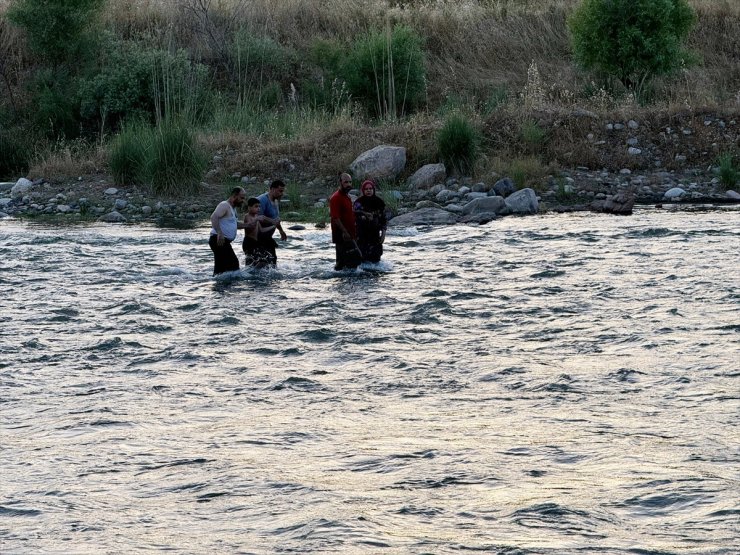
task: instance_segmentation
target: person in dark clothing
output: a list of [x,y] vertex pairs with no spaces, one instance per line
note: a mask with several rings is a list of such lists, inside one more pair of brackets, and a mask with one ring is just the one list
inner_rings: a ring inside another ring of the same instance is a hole
[[374,263],[379,262],[383,252],[383,245],[385,238],[387,224],[385,212],[385,202],[377,195],[374,182],[366,179],[361,186],[361,195],[354,203],[353,207],[356,219],[357,237],[357,243],[362,253],[363,261]]
[[352,177],[345,172],[339,175],[339,185],[337,190],[329,199],[330,216],[331,220],[332,241],[335,245],[336,253],[336,260],[335,271],[356,268],[361,262],[361,255],[356,243],[356,236],[355,215],[353,209],[353,204],[348,192],[352,189]]

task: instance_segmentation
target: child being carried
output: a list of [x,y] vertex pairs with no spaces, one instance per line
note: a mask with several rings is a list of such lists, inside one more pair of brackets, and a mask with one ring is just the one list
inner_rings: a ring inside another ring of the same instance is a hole
[[245,236],[243,241],[242,248],[245,254],[245,265],[257,268],[262,268],[271,264],[272,260],[272,256],[270,252],[260,240],[261,234],[271,232],[279,222],[260,214],[260,201],[256,198],[252,197],[247,200],[247,212],[244,217],[244,222]]

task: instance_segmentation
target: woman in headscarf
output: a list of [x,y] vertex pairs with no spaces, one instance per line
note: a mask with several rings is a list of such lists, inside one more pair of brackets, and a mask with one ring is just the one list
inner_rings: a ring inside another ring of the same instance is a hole
[[357,242],[363,256],[363,261],[374,263],[379,262],[382,255],[387,225],[385,211],[385,203],[376,193],[376,188],[374,182],[366,179],[361,186],[361,194],[353,206],[356,218],[357,232]]

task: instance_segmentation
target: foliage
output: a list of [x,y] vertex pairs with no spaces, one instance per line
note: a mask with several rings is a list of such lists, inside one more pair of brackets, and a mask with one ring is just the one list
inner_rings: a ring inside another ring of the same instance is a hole
[[527,120],[522,123],[520,130],[520,137],[524,145],[526,151],[531,154],[537,153],[544,145],[547,139],[547,132],[536,122],[531,120]]
[[734,157],[729,153],[723,153],[718,160],[718,170],[720,182],[726,190],[733,189],[740,180],[740,168],[736,167]]
[[193,122],[201,121],[211,106],[210,97],[209,72],[206,66],[191,62],[184,50],[172,51],[157,49],[151,49],[132,43],[112,41],[101,61],[100,69],[95,75],[80,79],[79,88],[81,118],[93,129],[117,128],[121,122],[140,119],[154,121],[156,117],[184,117]]
[[627,88],[639,92],[645,83],[654,77],[671,73],[689,62],[692,56],[682,45],[695,21],[695,14],[686,0],[585,0],[575,11],[569,21],[575,58],[583,67],[603,75],[615,77]]
[[117,184],[140,183],[149,185],[154,193],[167,196],[180,196],[194,193],[198,188],[200,180],[207,165],[207,159],[198,146],[190,129],[182,122],[174,118],[161,121],[155,128],[142,123],[125,125],[111,144],[109,159],[112,173]]
[[471,172],[479,154],[480,144],[480,138],[477,130],[470,121],[460,114],[453,114],[447,118],[437,137],[437,146],[440,157],[447,167],[453,171],[467,176]]
[[297,57],[293,50],[283,46],[270,37],[262,36],[256,36],[251,32],[245,29],[240,29],[235,35],[230,54],[230,60],[231,70],[237,81],[239,97],[241,102],[253,102],[270,107],[274,107],[282,103],[282,84],[288,85],[291,73],[291,69]]
[[106,0],[17,0],[10,5],[7,14],[9,20],[26,31],[30,48],[34,54],[54,65],[65,62],[78,65],[81,61],[89,59],[89,53],[94,46],[97,17]]
[[383,32],[372,32],[357,42],[347,56],[342,66],[341,72],[352,98],[358,100],[374,117],[394,117],[411,111],[422,103],[425,90],[425,80],[424,57],[420,37],[409,27],[400,25],[392,29],[388,28]]
[[207,166],[207,160],[196,143],[193,134],[188,126],[179,121],[173,119],[164,121],[154,129],[148,158],[146,166],[146,174],[153,191],[158,194],[169,196],[175,196],[193,193],[198,189],[201,178]]
[[49,69],[40,69],[30,82],[29,89],[33,107],[29,117],[39,129],[43,130],[46,135],[51,138],[63,137],[70,139],[77,138],[80,133],[79,100],[76,79],[68,74],[65,68]]
[[303,199],[301,195],[301,188],[298,183],[293,181],[289,181],[286,185],[286,196],[289,201],[289,206],[291,211],[298,211],[304,208],[304,204]]
[[26,174],[32,157],[32,146],[31,142],[27,137],[27,131],[20,129],[8,129],[0,128],[0,179],[13,179]]
[[136,184],[142,184],[147,180],[146,172],[148,151],[151,147],[152,134],[149,126],[142,122],[138,122],[122,126],[121,130],[111,143],[110,147],[109,162],[111,171],[115,184],[119,185]]

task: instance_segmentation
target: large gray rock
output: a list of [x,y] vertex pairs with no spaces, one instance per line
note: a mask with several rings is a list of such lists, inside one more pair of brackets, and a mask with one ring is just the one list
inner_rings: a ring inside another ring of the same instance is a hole
[[634,193],[626,192],[620,192],[615,195],[609,195],[603,200],[597,200],[591,203],[590,208],[595,211],[620,215],[628,215],[632,214],[635,201]]
[[506,177],[497,181],[494,185],[492,189],[495,194],[502,197],[506,198],[507,197],[516,191],[516,186],[510,178]]
[[726,197],[735,200],[740,200],[740,193],[737,192],[733,190],[730,190],[726,191]]
[[431,208],[425,208],[397,216],[389,221],[389,225],[394,226],[432,225],[446,225],[456,223],[457,217],[453,214],[443,209]]
[[406,182],[408,187],[414,189],[433,187],[435,184],[444,182],[446,175],[446,170],[444,164],[439,163],[437,164],[427,164],[418,169]]
[[686,194],[685,190],[679,187],[673,187],[664,193],[664,199],[678,199]]
[[29,180],[25,178],[20,178],[16,183],[11,189],[11,198],[21,198],[30,191],[34,184]]
[[483,198],[477,198],[469,202],[463,206],[463,215],[490,213],[497,214],[501,212],[506,206],[506,202],[504,198],[499,196],[487,196]]
[[125,217],[116,211],[113,211],[100,217],[98,221],[109,223],[122,223],[127,221]]
[[537,196],[534,190],[530,188],[524,188],[512,194],[505,199],[506,206],[515,214],[534,214],[538,212],[539,208]]
[[354,178],[360,181],[367,178],[380,179],[395,179],[404,169],[406,162],[406,148],[397,146],[381,145],[363,153],[354,160],[350,166],[350,171]]

